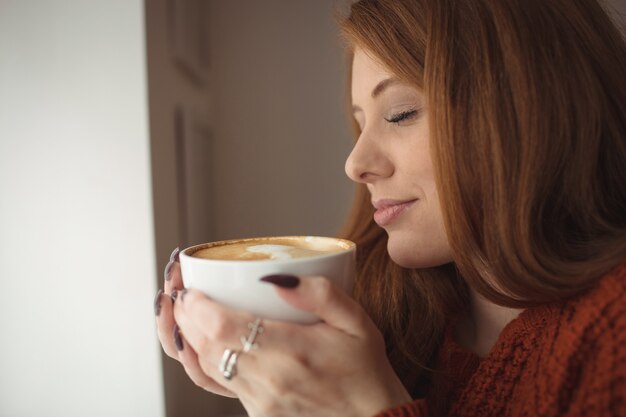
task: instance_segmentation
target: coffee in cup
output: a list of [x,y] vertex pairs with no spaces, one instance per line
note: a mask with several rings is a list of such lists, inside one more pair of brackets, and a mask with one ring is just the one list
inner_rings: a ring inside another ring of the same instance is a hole
[[236,240],[213,244],[193,252],[191,256],[198,258],[218,260],[279,260],[294,259],[319,256],[342,251],[349,249],[349,244],[343,244],[335,239],[325,239],[309,237],[270,237],[266,238],[255,238]]
[[352,241],[328,237],[302,236],[281,236],[237,239],[208,243],[192,246],[181,251],[180,258],[183,282],[186,288],[194,288],[200,290],[213,300],[230,307],[245,310],[263,318],[304,323],[312,323],[320,320],[315,315],[293,308],[279,297],[272,285],[258,281],[264,276],[275,274],[291,274],[299,276],[324,276],[344,291],[349,292],[353,284],[355,265],[356,246]]

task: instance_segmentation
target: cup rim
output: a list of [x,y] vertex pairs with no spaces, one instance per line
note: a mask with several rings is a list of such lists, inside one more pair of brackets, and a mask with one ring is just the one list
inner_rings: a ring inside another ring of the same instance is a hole
[[[356,243],[346,239],[326,236],[298,235],[290,235],[286,236],[265,236],[245,238],[236,238],[203,243],[190,246],[180,251],[180,257],[199,262],[213,262],[225,264],[230,263],[237,263],[254,264],[271,262],[273,264],[291,264],[306,261],[339,256],[356,250]],[[264,259],[257,260],[217,259],[199,258],[193,256],[193,253],[206,248],[216,246],[221,246],[227,244],[266,239],[270,240],[277,239],[329,239],[346,245],[344,250],[324,254],[292,259],[276,259],[272,260]]]

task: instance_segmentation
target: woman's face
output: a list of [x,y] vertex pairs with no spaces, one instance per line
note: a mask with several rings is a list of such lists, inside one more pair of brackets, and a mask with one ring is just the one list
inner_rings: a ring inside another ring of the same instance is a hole
[[355,117],[361,129],[361,134],[345,165],[346,173],[353,181],[366,184],[371,196],[372,203],[377,209],[373,219],[388,232],[388,252],[396,263],[407,268],[425,268],[444,264],[453,261],[443,222],[429,148],[429,130],[424,98],[420,91],[402,83],[384,67],[362,50],[357,48],[354,54],[352,73],[352,100]]

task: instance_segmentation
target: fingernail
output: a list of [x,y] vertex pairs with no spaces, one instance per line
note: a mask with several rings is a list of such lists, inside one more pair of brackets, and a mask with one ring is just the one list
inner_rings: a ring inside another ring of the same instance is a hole
[[187,290],[186,288],[182,290],[181,295],[181,299],[180,297],[181,301],[185,302],[184,301],[185,295],[187,294]]
[[155,316],[159,316],[161,311],[161,295],[163,294],[163,290],[161,289],[160,288],[156,295],[154,301],[154,308]]
[[177,290],[173,290],[171,294],[172,303],[173,302],[175,302],[177,298],[178,294],[178,291]]
[[175,262],[170,261],[167,265],[164,272],[164,277],[166,281],[170,281],[171,279],[171,271],[173,267],[174,263]]
[[170,256],[170,262],[179,262],[179,257],[180,251],[179,247],[176,247]]
[[182,351],[183,349],[183,342],[180,334],[180,330],[179,326],[175,323],[173,330],[173,336],[176,347],[178,351]]
[[272,275],[266,276],[260,279],[260,281],[270,283],[282,288],[287,288],[292,289],[298,287],[300,280],[299,278],[293,275],[279,274],[275,274],[277,275]]

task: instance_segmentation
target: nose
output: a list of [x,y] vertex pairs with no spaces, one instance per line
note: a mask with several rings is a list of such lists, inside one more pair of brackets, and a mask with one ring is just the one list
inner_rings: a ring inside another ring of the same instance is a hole
[[348,177],[355,182],[360,183],[372,183],[381,178],[385,178],[391,176],[394,170],[393,165],[389,159],[374,142],[371,137],[364,136],[364,131],[357,141],[353,149],[347,159],[345,165],[345,171]]

